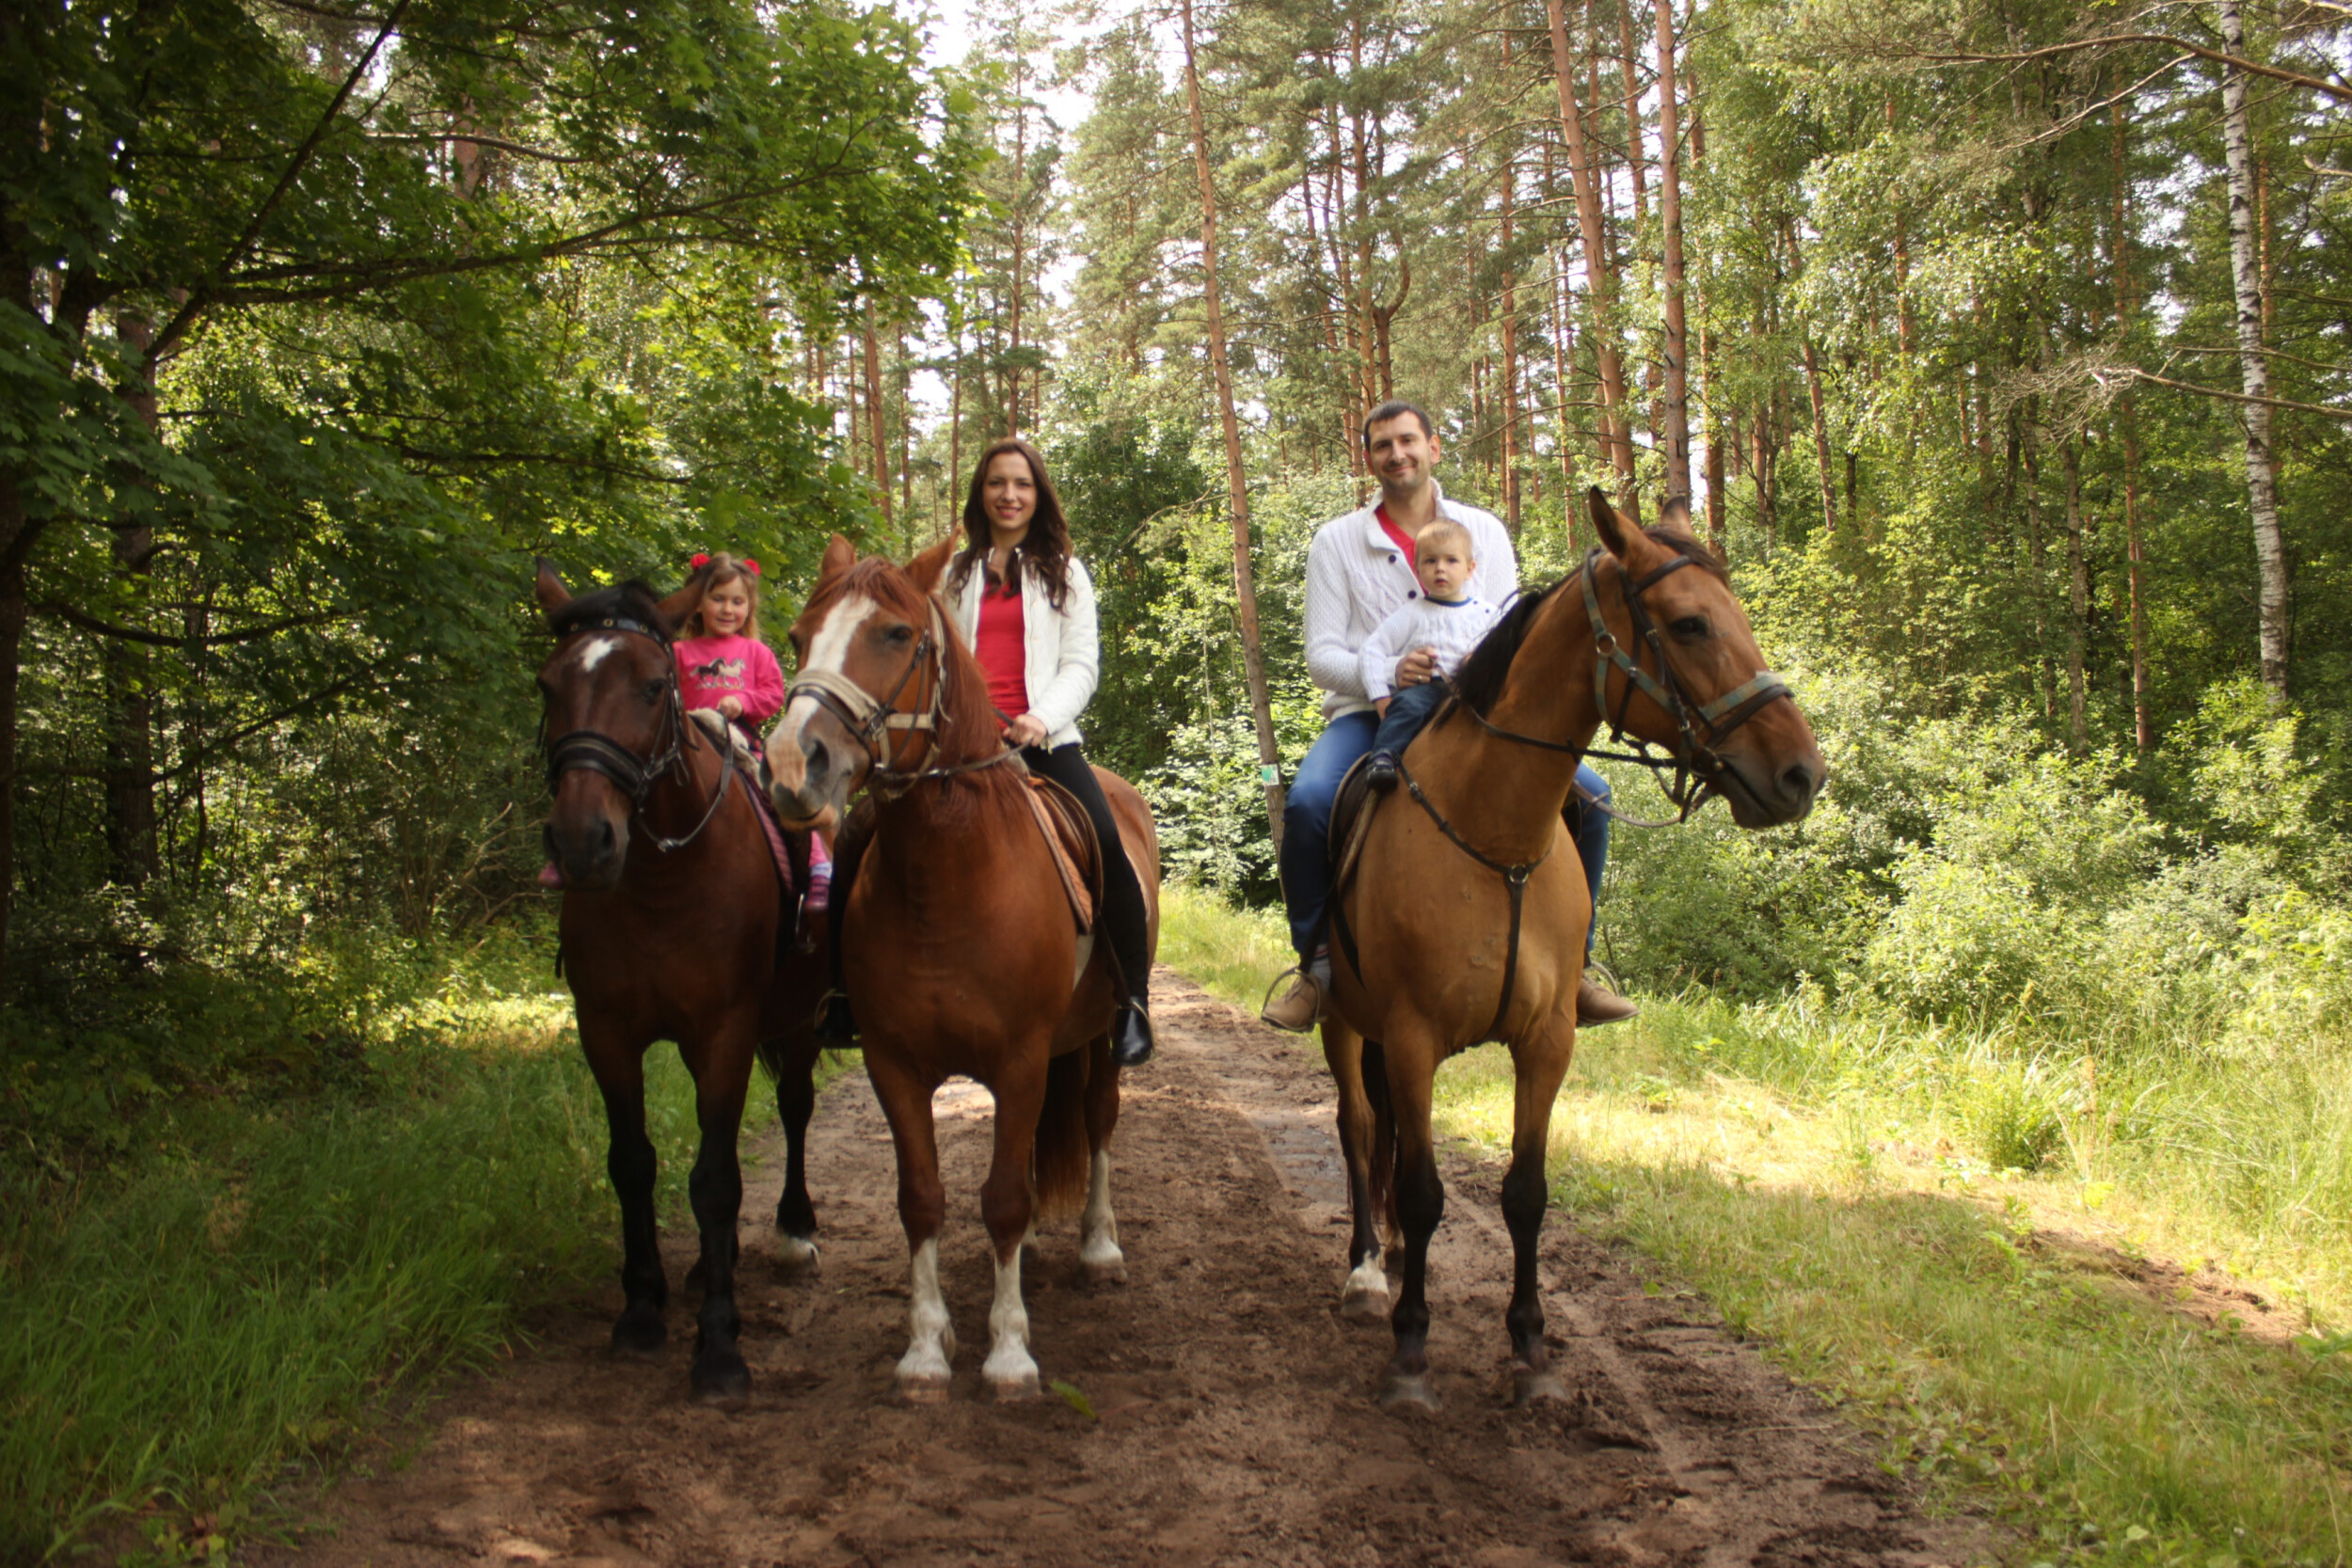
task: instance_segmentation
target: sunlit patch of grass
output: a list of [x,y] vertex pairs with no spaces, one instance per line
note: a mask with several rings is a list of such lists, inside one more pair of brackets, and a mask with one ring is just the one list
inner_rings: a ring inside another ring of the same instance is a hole
[[[1556,1199],[1585,1227],[1632,1245],[1713,1303],[1735,1332],[1758,1336],[1790,1370],[1883,1431],[1886,1463],[2011,1505],[2052,1555],[2089,1551],[2128,1561],[2341,1560],[2346,1433],[2352,1433],[2352,1368],[2328,1338],[2249,1334],[2231,1314],[2196,1313],[2131,1279],[2137,1248],[2087,1241],[2082,1186],[2069,1176],[2006,1175],[1888,1136],[1884,1105],[1851,1088],[1805,1104],[1755,1080],[1721,1072],[1674,1073],[1657,1018],[1649,1029],[1591,1038],[1554,1115],[1551,1147]],[[1440,1075],[1437,1114],[1445,1132],[1504,1150],[1512,1110],[1508,1057],[1486,1047],[1450,1062]],[[1662,1108],[1649,1085],[1671,1073],[1678,1093]]]
[[1280,910],[1247,910],[1229,905],[1216,893],[1184,883],[1172,883],[1162,889],[1159,960],[1174,968],[1209,991],[1255,1013],[1275,977],[1296,963]]

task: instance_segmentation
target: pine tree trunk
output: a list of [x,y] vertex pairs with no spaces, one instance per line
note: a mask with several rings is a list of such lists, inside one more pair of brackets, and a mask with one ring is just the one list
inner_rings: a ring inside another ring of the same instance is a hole
[[1252,576],[1247,479],[1222,314],[1217,268],[1216,202],[1197,69],[1192,0],[1180,0],[1188,115],[1200,197],[1204,307],[1212,367],[1227,460],[1236,606],[1271,836],[1278,850],[1280,843],[1284,792],[1280,779]]
[[873,466],[872,476],[886,528],[893,523],[892,482],[887,460],[884,406],[882,384],[879,341],[874,304],[870,297],[865,302],[864,346],[867,426]]
[[1568,42],[1563,0],[1546,0],[1559,110],[1577,212],[1594,326],[1593,342],[1601,400],[1603,445],[1624,489],[1629,490],[1635,472],[1629,432],[1625,420],[1626,397],[1621,361],[1615,347],[1613,298],[1614,269],[1603,230],[1599,186],[1574,92],[1574,68]]
[[[1516,539],[1521,527],[1518,459],[1518,433],[1519,395],[1517,327],[1516,269],[1512,253],[1516,210],[1516,150],[1506,143],[1503,157],[1500,238],[1504,270],[1501,293],[1502,383],[1500,387],[1502,488],[1503,516],[1508,531]],[[1511,73],[1511,46],[1507,33],[1502,46],[1506,79]]]
[[[2138,446],[2132,395],[2128,388],[2118,398],[2116,412],[2124,461],[2123,516],[2127,552],[2128,611],[2131,644],[2130,684],[2136,748],[2144,753],[2153,743],[2148,699],[2148,668],[2142,576],[2144,551],[2137,514]],[[2115,327],[2119,344],[2127,332],[2132,302],[2130,280],[2130,245],[2127,204],[2129,188],[2125,165],[2125,125],[2123,106],[2120,103],[2113,108],[2113,177],[2115,198],[2112,253],[2116,275]]]
[[2085,521],[2082,504],[2079,446],[2075,437],[2069,434],[2061,442],[2061,462],[2065,494],[2070,613],[2067,652],[2070,747],[2077,755],[2088,750],[2085,662],[2090,607],[2090,584],[2085,546]]
[[1808,333],[1803,341],[1803,362],[1810,405],[1825,531],[1833,535],[1838,531],[1838,516],[1836,497],[1836,479],[1832,467],[1826,423],[1824,400],[1815,347]]
[[1655,0],[1661,115],[1660,207],[1662,258],[1662,316],[1661,356],[1663,370],[1661,433],[1668,494],[1687,497],[1692,493],[1685,307],[1685,270],[1681,209],[1679,135],[1672,0]]
[[[2290,574],[2277,510],[2276,467],[2270,440],[2269,384],[2263,342],[2263,303],[2254,233],[2253,150],[2250,144],[2246,71],[2235,65],[2223,66],[2223,130],[2228,166],[2229,223],[2243,390],[2249,401],[2239,408],[2246,434],[2245,459],[2259,581],[2259,646],[2261,677],[2274,705],[2289,701],[2292,609]],[[2247,50],[2239,0],[2217,0],[2223,48],[2230,56],[2243,57]]]

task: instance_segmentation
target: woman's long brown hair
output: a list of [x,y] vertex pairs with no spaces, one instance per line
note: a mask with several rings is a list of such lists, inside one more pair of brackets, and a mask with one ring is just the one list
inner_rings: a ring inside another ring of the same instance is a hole
[[1025,440],[1009,436],[993,443],[981,454],[974,473],[962,515],[966,544],[951,566],[951,579],[960,593],[977,562],[984,567],[993,539],[984,502],[984,483],[994,458],[1009,452],[1019,453],[1027,464],[1037,491],[1037,503],[1023,542],[1014,547],[1003,586],[1008,595],[1017,593],[1023,564],[1040,574],[1054,610],[1061,610],[1068,589],[1068,562],[1073,552],[1066,518],[1041,453]]

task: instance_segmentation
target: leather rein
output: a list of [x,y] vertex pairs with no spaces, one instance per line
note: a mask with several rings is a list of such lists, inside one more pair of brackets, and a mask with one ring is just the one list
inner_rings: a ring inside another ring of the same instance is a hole
[[[865,787],[882,801],[898,799],[925,780],[948,778],[1019,760],[1018,749],[1008,747],[985,757],[959,763],[908,770],[893,765],[902,738],[920,734],[936,746],[946,679],[946,635],[937,598],[926,595],[930,626],[914,649],[907,667],[885,698],[878,699],[838,671],[803,669],[787,690],[786,705],[807,695],[842,723],[868,755],[869,768]],[[898,708],[899,698],[928,662],[933,674],[928,706],[920,712]]]
[[[1671,788],[1660,778],[1661,788],[1680,808],[1676,822],[1685,821],[1710,793],[1724,793],[1723,779],[1737,779],[1714,747],[1772,702],[1791,696],[1786,684],[1770,670],[1763,670],[1707,705],[1693,705],[1667,657],[1663,641],[1642,598],[1646,591],[1672,572],[1697,562],[1680,554],[1636,580],[1620,571],[1620,585],[1639,644],[1629,657],[1606,626],[1596,584],[1600,549],[1589,553],[1577,574],[1595,640],[1594,682],[1596,707],[1610,725],[1612,744],[1625,744],[1624,721],[1635,689],[1649,696],[1676,725],[1677,742],[1671,758],[1654,757],[1637,736],[1634,752],[1608,752],[1508,731],[1455,698],[1448,706],[1468,714],[1494,737],[1573,756],[1638,763],[1660,774],[1671,767],[1677,775]],[[1500,862],[1469,844],[1433,802],[1400,756],[1396,761],[1401,784],[1444,836],[1469,858],[1503,877],[1508,898],[1509,919],[1505,958],[1495,1014],[1480,1039],[1500,1039],[1514,993],[1523,920],[1524,891],[1534,870],[1549,858],[1556,837],[1533,861]],[[1607,696],[1608,673],[1613,667],[1627,675],[1623,696],[1611,716]],[[1353,963],[1361,973],[1344,920],[1343,900],[1334,900],[1332,915]],[[1654,677],[1641,666],[1644,649],[1655,654],[1660,673]],[[1639,826],[1669,826],[1621,817]]]
[[[631,799],[631,818],[639,816],[653,787],[666,775],[691,784],[691,773],[684,753],[696,744],[692,726],[687,723],[670,637],[656,626],[626,616],[610,616],[569,629],[564,636],[607,629],[646,637],[661,647],[669,671],[658,752],[649,760],[596,730],[580,730],[548,740],[544,707],[538,743],[546,758],[548,788],[552,796],[565,772],[585,769],[602,774]],[[731,746],[720,746],[720,779],[703,816],[690,832],[675,838],[648,832],[646,837],[658,850],[670,853],[692,844],[714,819],[734,772]]]

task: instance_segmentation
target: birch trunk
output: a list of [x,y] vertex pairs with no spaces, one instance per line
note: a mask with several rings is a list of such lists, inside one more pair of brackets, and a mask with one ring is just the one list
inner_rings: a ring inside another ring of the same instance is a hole
[[864,360],[868,435],[871,451],[875,489],[880,499],[884,525],[893,523],[892,485],[886,451],[879,341],[874,305],[870,297],[866,301],[864,331]]
[[[2289,569],[2278,516],[2275,461],[2270,439],[2269,383],[2263,341],[2263,302],[2254,232],[2254,180],[2246,72],[2239,65],[2224,64],[2222,82],[2224,139],[2228,165],[2229,225],[2243,388],[2249,402],[2239,406],[2245,429],[2245,459],[2258,573],[2260,674],[2273,705],[2285,705],[2290,693],[2292,597]],[[2219,0],[2218,8],[2224,53],[2237,59],[2247,55],[2240,0]]]
[[1216,198],[1206,142],[1205,122],[1198,76],[1192,0],[1180,0],[1188,117],[1200,198],[1204,306],[1212,369],[1227,460],[1236,609],[1258,747],[1270,835],[1278,850],[1281,842],[1283,799],[1252,577],[1247,480],[1221,309],[1217,265]]

